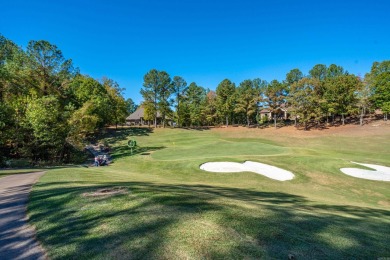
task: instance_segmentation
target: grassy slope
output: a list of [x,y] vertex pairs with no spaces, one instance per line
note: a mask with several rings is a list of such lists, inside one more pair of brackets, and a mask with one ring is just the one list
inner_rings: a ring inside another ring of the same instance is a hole
[[[384,144],[390,138],[390,133],[363,137],[337,135],[305,138],[267,132],[255,129],[235,131],[211,130],[202,131],[188,130],[158,129],[154,132],[136,131],[136,139],[141,148],[137,154],[131,155],[127,148],[128,130],[116,133],[108,140],[117,147],[114,151],[115,163],[109,167],[60,169],[49,171],[32,190],[29,212],[32,223],[37,227],[39,239],[47,249],[51,258],[95,258],[99,259],[120,258],[156,258],[160,259],[191,258],[286,258],[290,252],[299,259],[328,258],[373,258],[389,256],[390,232],[390,199],[389,183],[357,179],[341,174],[339,167],[354,166],[349,161],[386,164],[390,161],[390,148]],[[217,174],[200,171],[198,166],[207,161],[240,161],[251,160],[272,164],[292,171],[297,175],[294,180],[287,182],[278,182],[253,173]],[[109,197],[84,197],[84,193],[111,186],[124,187],[128,193]]]
[[0,178],[10,175],[17,174],[21,174],[25,173],[34,172],[42,171],[42,169],[0,169]]

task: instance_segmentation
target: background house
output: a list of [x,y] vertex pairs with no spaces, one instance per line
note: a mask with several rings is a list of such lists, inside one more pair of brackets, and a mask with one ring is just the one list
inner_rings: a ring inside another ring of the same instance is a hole
[[[139,106],[135,112],[130,115],[126,118],[126,124],[129,125],[148,125],[153,124],[153,120],[145,120],[144,117],[145,110],[143,106]],[[157,114],[157,123],[158,125],[160,121],[161,123],[161,116],[159,112]]]
[[[143,106],[139,106],[135,112],[130,115],[126,118],[126,124],[129,125],[137,125],[141,126],[146,125],[153,125],[154,121],[152,120],[145,120],[144,117],[145,110]],[[157,125],[161,125],[162,123],[162,117],[160,113],[161,112],[157,112]],[[166,124],[171,125],[171,121],[173,121],[167,117],[164,119],[166,120]]]
[[[277,119],[283,119],[285,120],[290,118],[290,113],[292,109],[293,108],[288,107],[286,108],[285,104],[282,104],[278,109],[277,107],[276,113],[275,111]],[[266,118],[271,119],[274,117],[274,113],[268,108],[264,108],[259,112],[261,120],[263,120],[264,117],[268,117]]]

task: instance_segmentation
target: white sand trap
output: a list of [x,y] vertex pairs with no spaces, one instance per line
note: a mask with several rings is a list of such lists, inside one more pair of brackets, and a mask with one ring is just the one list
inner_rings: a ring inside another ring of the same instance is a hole
[[378,165],[370,164],[366,164],[354,162],[352,162],[352,163],[364,166],[370,168],[374,169],[377,171],[363,169],[355,168],[341,168],[340,170],[347,175],[359,178],[382,181],[390,181],[390,167],[387,167]]
[[294,178],[294,174],[291,172],[274,166],[256,162],[248,161],[243,163],[227,162],[211,162],[205,163],[200,166],[200,169],[211,172],[230,172],[228,173],[237,172],[252,172],[263,175],[269,178],[277,180],[282,181],[290,180]]

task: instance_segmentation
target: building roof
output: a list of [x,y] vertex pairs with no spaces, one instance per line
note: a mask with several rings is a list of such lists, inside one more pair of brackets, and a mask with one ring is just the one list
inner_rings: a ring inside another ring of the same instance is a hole
[[[276,109],[278,110],[278,109],[284,112],[288,112],[293,111],[293,108],[291,107],[285,107],[287,106],[283,103],[284,104],[280,104],[282,105]],[[265,113],[269,113],[272,111],[268,108],[265,108],[261,110],[260,113],[264,114]]]
[[[144,117],[144,108],[143,106],[139,106],[135,112],[130,115],[126,118],[126,121],[137,120],[139,120]],[[157,118],[160,118],[161,116],[161,115],[158,111],[157,113]]]
[[375,109],[374,113],[377,115],[383,115],[383,111],[380,109]]
[[140,107],[138,107],[136,111],[128,116],[126,119],[126,121],[135,120],[139,120],[142,116],[143,118],[144,113],[144,109],[141,105]]

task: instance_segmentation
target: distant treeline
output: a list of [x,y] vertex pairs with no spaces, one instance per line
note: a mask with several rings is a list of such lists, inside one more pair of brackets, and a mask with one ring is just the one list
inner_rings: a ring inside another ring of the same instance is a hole
[[56,162],[68,162],[74,159],[76,151],[82,149],[82,142],[85,137],[93,134],[104,126],[123,123],[128,112],[118,84],[111,79],[105,78],[99,81],[85,75],[80,74],[79,70],[73,67],[72,60],[64,58],[61,51],[55,46],[46,41],[30,41],[25,50],[19,47],[11,41],[0,35],[0,165],[4,165],[7,158],[27,158],[33,162],[47,161]]
[[[69,162],[78,157],[74,155],[83,148],[84,140],[89,136],[93,136],[106,126],[122,124],[129,113],[133,112],[137,107],[130,98],[125,100],[121,94],[122,90],[116,82],[107,78],[96,80],[87,75],[82,75],[77,68],[73,67],[72,60],[64,58],[61,51],[54,45],[46,41],[30,41],[25,49],[18,46],[10,40],[0,35],[0,166],[5,164],[7,158],[26,158],[33,162]],[[270,82],[261,79],[245,80],[237,86],[228,79],[223,80],[217,87],[215,92],[199,86],[194,82],[188,85],[182,77],[176,76],[172,79],[167,72],[153,69],[146,74],[141,92],[144,99],[142,105],[145,109],[144,119],[153,121],[157,124],[157,111],[161,116],[164,125],[167,117],[179,126],[204,126],[226,124],[258,124],[273,120],[275,126],[282,109],[287,111],[297,125],[307,127],[308,123],[331,123],[336,116],[341,116],[343,124],[346,115],[358,116],[362,120],[364,115],[376,109],[382,109],[385,121],[390,110],[390,61],[373,62],[372,70],[362,78],[349,73],[339,66],[333,64],[328,67],[321,64],[315,65],[306,76],[298,69],[291,70],[283,81],[274,80]],[[260,112],[265,109],[269,112],[260,117]]]
[[178,126],[204,126],[226,124],[259,124],[271,121],[276,126],[277,120],[283,116],[283,111],[287,111],[290,119],[294,120],[296,125],[301,126],[307,129],[309,123],[316,125],[333,124],[336,116],[341,118],[341,122],[345,125],[345,116],[352,116],[359,118],[362,125],[365,115],[377,109],[382,111],[384,119],[387,120],[387,115],[390,111],[390,61],[373,62],[371,71],[362,78],[349,73],[340,66],[333,64],[328,66],[321,64],[315,65],[306,76],[297,68],[287,73],[284,81],[273,80],[269,82],[259,79],[245,80],[237,86],[228,79],[223,80],[217,87],[215,92],[199,86],[194,82],[187,86],[187,82],[181,77],[175,76],[172,80],[167,72],[152,69],[144,77],[144,81],[141,93],[144,99],[143,106],[145,110],[144,119],[153,121],[157,125],[157,112],[161,115],[164,126],[167,118],[173,119]]

